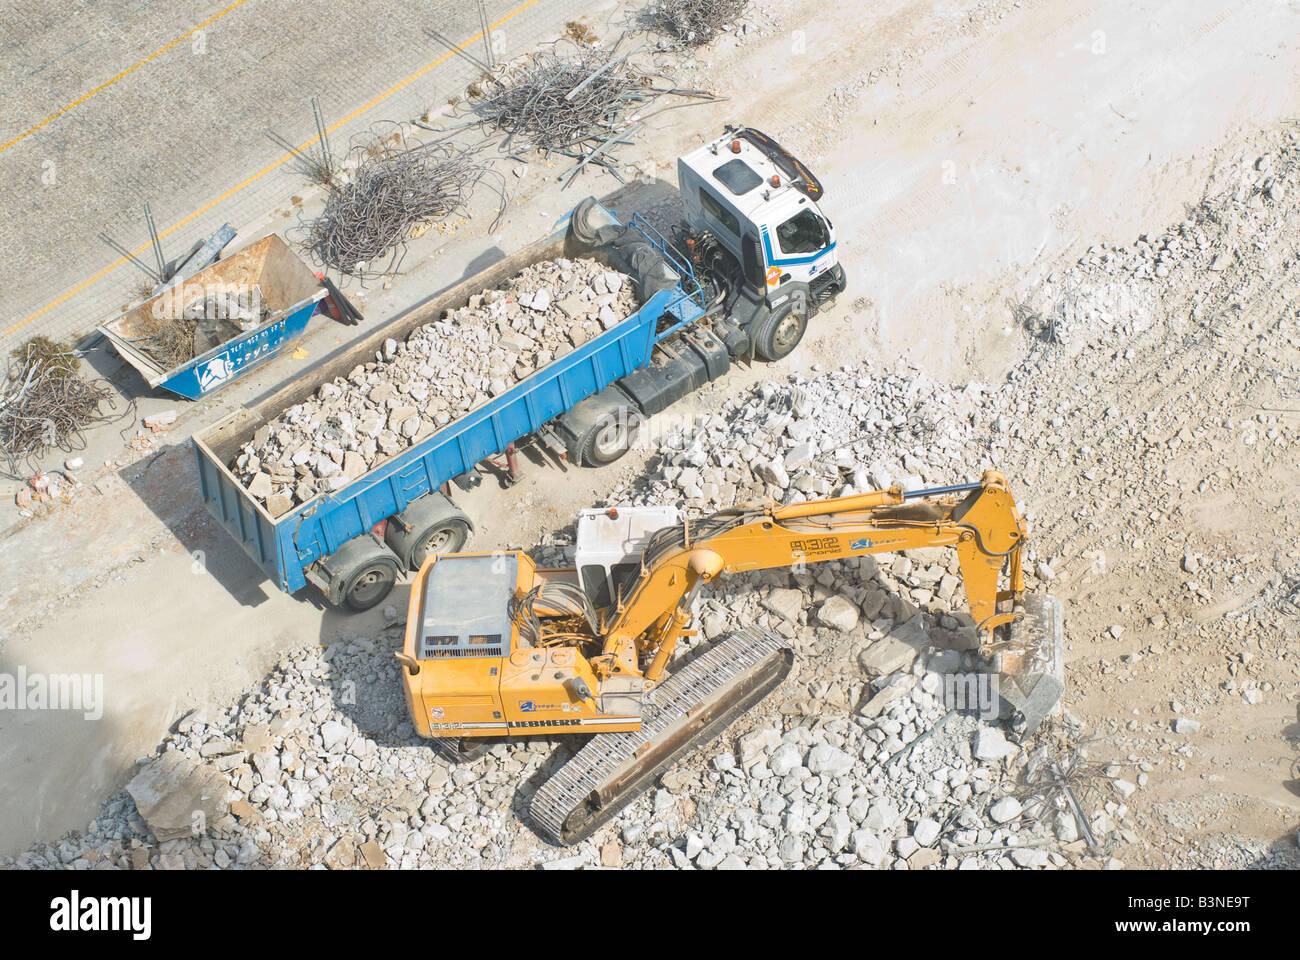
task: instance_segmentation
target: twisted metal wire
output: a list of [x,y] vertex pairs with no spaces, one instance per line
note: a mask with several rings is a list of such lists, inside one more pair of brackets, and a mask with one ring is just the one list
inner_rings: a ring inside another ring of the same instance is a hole
[[[358,158],[350,176],[337,178],[331,185],[322,214],[308,224],[308,244],[325,266],[351,276],[370,277],[393,273],[398,269],[407,244],[418,226],[440,222],[465,211],[473,189],[486,172],[486,166],[474,157],[474,151],[461,151],[443,142],[422,143],[400,131],[368,146],[353,148]],[[387,265],[379,265],[387,257]]]
[[110,411],[117,409],[111,391],[102,379],[86,380],[76,376],[77,355],[71,351],[30,342],[9,360],[6,382],[0,388],[0,454],[7,467],[6,476],[20,480],[22,464],[27,466],[26,474],[38,472],[37,462],[54,448],[67,452],[86,447],[82,430],[93,424],[108,421],[111,415],[100,409],[106,403]]
[[664,36],[678,45],[694,47],[706,45],[736,24],[748,7],[748,0],[653,0],[637,13],[636,20],[643,27]]

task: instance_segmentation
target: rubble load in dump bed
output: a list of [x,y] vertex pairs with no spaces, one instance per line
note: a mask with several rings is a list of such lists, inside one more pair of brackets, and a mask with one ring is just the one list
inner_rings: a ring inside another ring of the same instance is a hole
[[321,386],[313,398],[297,404],[257,430],[231,466],[237,477],[274,518],[324,492],[337,491],[358,477],[629,317],[639,307],[631,278],[592,259],[559,259],[532,264],[498,288],[472,296],[466,305],[414,330],[402,344],[388,339],[377,359]]

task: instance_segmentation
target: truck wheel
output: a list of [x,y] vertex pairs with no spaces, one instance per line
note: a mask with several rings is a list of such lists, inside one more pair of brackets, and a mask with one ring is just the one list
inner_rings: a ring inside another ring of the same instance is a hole
[[760,358],[769,362],[780,360],[792,352],[802,339],[806,331],[809,317],[806,301],[801,299],[787,304],[774,311],[759,325],[755,338],[755,350]]
[[468,517],[445,496],[436,492],[409,503],[406,509],[390,518],[386,528],[385,539],[388,546],[405,568],[413,572],[418,571],[428,557],[434,554],[459,551],[464,545],[473,527]]
[[641,424],[640,414],[627,406],[621,406],[600,417],[588,430],[579,446],[580,454],[579,459],[580,465],[595,467],[608,465],[618,460],[630,450]]
[[397,572],[393,564],[386,560],[377,558],[364,563],[350,574],[343,587],[343,599],[346,606],[356,612],[363,612],[372,608],[385,599],[395,584]]
[[458,552],[464,545],[468,536],[468,529],[464,522],[453,519],[446,519],[438,522],[421,532],[411,553],[409,566],[413,570],[419,570],[430,555]]

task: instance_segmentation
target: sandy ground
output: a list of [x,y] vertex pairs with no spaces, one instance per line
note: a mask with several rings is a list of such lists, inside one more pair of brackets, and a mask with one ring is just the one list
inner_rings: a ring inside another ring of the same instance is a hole
[[[1197,199],[1216,156],[1296,112],[1300,7],[1278,2],[905,3],[841,6],[833,18],[812,2],[764,16],[743,43],[725,38],[680,80],[717,89],[728,102],[665,114],[645,144],[626,155],[661,180],[672,181],[672,158],[731,120],[767,129],[806,159],[826,184],[825,209],[836,223],[852,288],[816,324],[797,353],[774,367],[741,368],[672,412],[706,409],[745,384],[786,371],[842,362],[847,351],[911,360],[954,382],[997,379],[1024,348],[1008,309],[1037,279],[1098,241],[1126,242],[1178,219]],[[97,724],[36,713],[0,715],[1,804],[0,855],[80,826],[186,708],[232,696],[258,679],[285,649],[374,631],[380,615],[346,616],[321,609],[315,596],[286,597],[265,581],[197,504],[186,434],[224,411],[198,404],[145,457],[110,474],[103,497],[91,496],[7,532],[0,560],[6,590],[0,670],[102,672],[108,709]],[[461,499],[478,524],[475,547],[530,543],[569,524],[574,514],[644,467],[640,450],[610,468],[592,472],[530,464],[523,482],[506,492],[488,483]],[[366,291],[367,329],[462,275],[478,258],[525,244],[576,199],[528,175],[502,234],[490,238],[472,221],[453,240],[433,238],[412,247],[407,277]],[[1226,735],[1221,750],[1254,776],[1235,785],[1250,802],[1230,816],[1233,833],[1270,841],[1296,816],[1297,802],[1280,781],[1277,734],[1255,741]],[[1135,586],[1136,571],[1066,589],[1073,629],[1096,631]],[[1101,676],[1072,671],[1071,709],[1092,722],[1114,714]],[[355,333],[323,327],[309,343],[308,361],[278,360],[260,378],[297,376]],[[1034,510],[1049,529],[1075,478],[1033,492]],[[1274,528],[1268,514],[1240,509],[1233,530],[1266,541]],[[1219,662],[1220,652],[1192,649],[1168,665],[1169,675]],[[619,212],[663,198],[653,185],[616,196]],[[1139,710],[1169,698],[1157,674]],[[1161,789],[1196,793],[1197,771]],[[1126,857],[1130,865],[1163,863],[1155,851]],[[1267,722],[1276,727],[1295,706],[1279,704]],[[1205,717],[1225,730],[1246,719]],[[227,402],[255,397],[252,387]]]

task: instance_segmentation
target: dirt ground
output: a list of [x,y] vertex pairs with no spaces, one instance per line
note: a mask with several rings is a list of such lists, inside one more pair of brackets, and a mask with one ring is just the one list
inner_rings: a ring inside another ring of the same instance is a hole
[[[868,354],[912,362],[953,383],[1002,380],[1034,346],[1012,311],[1035,287],[1098,244],[1127,244],[1177,223],[1201,199],[1212,171],[1237,154],[1252,160],[1299,105],[1300,3],[992,1],[841,5],[831,17],[822,4],[767,5],[744,39],[724,38],[678,80],[715,89],[726,102],[667,113],[631,157],[656,178],[672,182],[674,157],[731,121],[764,128],[801,156],[822,179],[851,286],[789,359],[772,366],[742,367],[671,411],[680,417],[709,409],[752,382]],[[1288,217],[1276,244],[1276,281],[1250,290],[1226,335],[1173,345],[1158,326],[1131,340],[1125,361],[1078,369],[1062,386],[1062,405],[1079,415],[1053,427],[1049,408],[1025,444],[1072,455],[1007,465],[1035,519],[1033,534],[1058,571],[1052,589],[1068,603],[1067,708],[1094,728],[1114,757],[1163,755],[1129,803],[1135,819],[1122,860],[1128,867],[1210,865],[1225,834],[1263,845],[1293,835],[1298,821],[1296,618],[1255,585],[1278,571],[1295,573],[1297,460],[1242,445],[1240,423],[1260,408],[1294,411],[1300,384],[1224,364],[1268,343],[1295,364],[1296,326],[1282,321],[1300,225]],[[107,714],[97,725],[29,713],[0,716],[1,805],[0,856],[80,826],[186,708],[231,697],[258,680],[285,650],[374,632],[381,613],[347,616],[322,608],[314,594],[287,598],[262,578],[196,502],[192,456],[183,440],[189,411],[157,451],[104,478],[104,491],[8,530],[0,556],[5,594],[0,670],[104,673]],[[475,547],[536,543],[645,468],[644,449],[595,472],[529,463],[523,481],[507,491],[486,482],[459,501],[477,522]],[[1073,454],[1080,443],[1107,450],[1108,421],[1087,419],[1121,401],[1127,411],[1158,410],[1172,437],[1183,417],[1193,440],[1143,453],[1115,433],[1113,459]],[[471,249],[524,244],[574,199],[535,179],[523,191],[503,234],[488,241],[472,223],[456,241]],[[431,292],[454,254],[418,246],[392,290],[370,290],[367,317]],[[1188,551],[1221,563],[1210,600],[1186,587]],[[1167,727],[1176,714],[1202,723],[1193,747],[1167,742]],[[1223,683],[1248,676],[1269,688],[1260,704],[1223,692]],[[653,186],[618,194],[619,213],[663,198]],[[1246,622],[1230,617],[1254,596],[1266,597],[1263,616]],[[1161,307],[1173,316],[1189,306],[1173,300]]]

